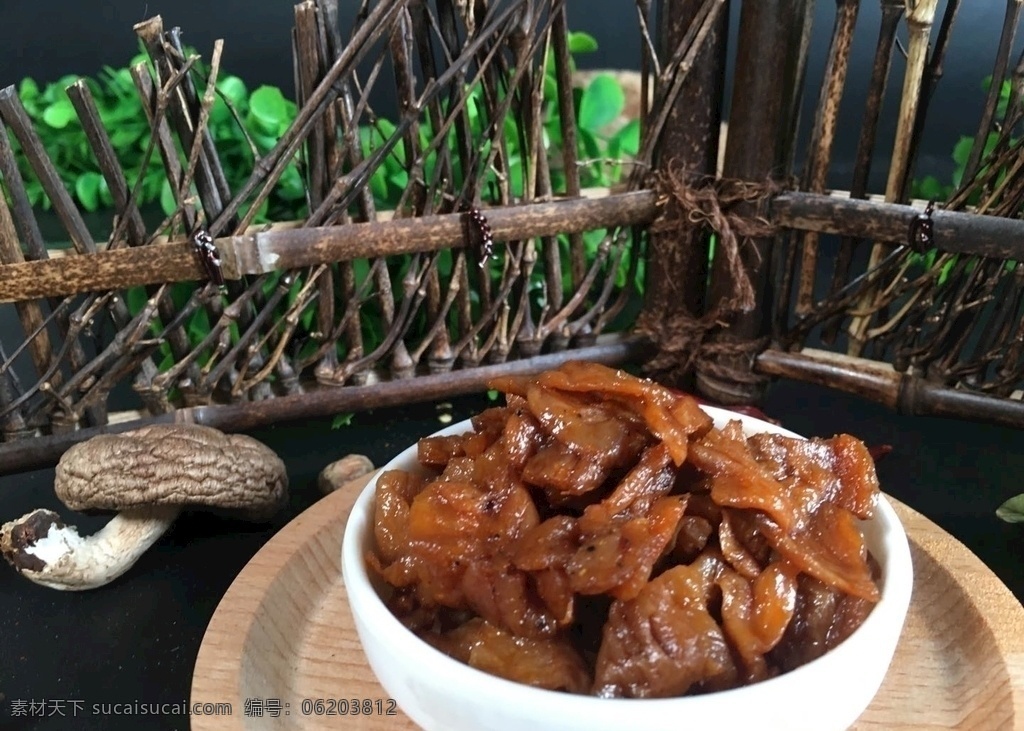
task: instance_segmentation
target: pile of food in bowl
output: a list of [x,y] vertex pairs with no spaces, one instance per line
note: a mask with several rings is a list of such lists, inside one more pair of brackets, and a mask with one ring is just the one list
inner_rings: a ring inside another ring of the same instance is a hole
[[[378,676],[390,675],[369,637],[384,626],[369,628],[355,573],[365,570],[377,596],[408,634],[464,666],[555,696],[590,696],[592,701],[705,697],[772,682],[840,647],[873,613],[885,593],[885,577],[863,526],[877,516],[881,498],[873,460],[863,442],[847,435],[808,440],[780,430],[752,430],[749,419],[702,407],[692,397],[599,364],[574,362],[536,376],[499,378],[489,385],[505,394],[506,404],[481,412],[464,428],[420,439],[411,465],[408,455],[385,467],[363,497],[365,543],[346,535],[346,551],[364,559],[358,569],[343,555],[353,610],[365,649]],[[881,675],[890,661],[909,598],[909,585],[892,600],[898,621],[875,650],[882,658]],[[878,675],[859,709],[878,688]],[[895,517],[886,526],[901,537]],[[893,544],[906,553],[905,537]]]

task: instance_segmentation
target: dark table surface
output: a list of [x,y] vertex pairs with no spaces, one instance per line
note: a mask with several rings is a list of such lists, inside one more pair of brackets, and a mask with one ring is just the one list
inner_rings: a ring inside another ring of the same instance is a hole
[[[109,586],[85,593],[64,593],[33,585],[0,563],[0,729],[188,729],[188,717],[173,713],[188,703],[194,664],[205,630],[220,599],[247,562],[280,528],[321,497],[315,482],[322,467],[349,453],[363,453],[379,466],[421,436],[440,428],[439,414],[450,413],[457,422],[488,406],[485,396],[454,399],[448,404],[421,404],[355,415],[350,426],[332,430],[331,419],[277,425],[251,433],[279,453],[288,466],[292,490],[289,508],[269,525],[255,526],[199,513],[183,515],[169,533],[126,574]],[[974,552],[1024,601],[1024,571],[1018,559],[1024,552],[1024,525],[1005,524],[994,515],[998,504],[1024,489],[1024,430],[899,415],[877,405],[810,385],[783,382],[773,385],[763,411],[789,429],[811,437],[847,432],[871,444],[889,444],[894,449],[877,464],[883,489],[936,522]],[[52,494],[52,469],[0,478],[0,523],[40,507],[59,510],[70,518]],[[93,532],[104,519],[83,517],[78,523],[83,532]],[[163,703],[163,715],[126,715],[125,711],[140,713]]]

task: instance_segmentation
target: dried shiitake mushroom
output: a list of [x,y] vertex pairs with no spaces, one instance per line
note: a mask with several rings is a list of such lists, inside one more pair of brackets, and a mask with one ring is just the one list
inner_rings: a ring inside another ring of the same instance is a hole
[[250,436],[225,434],[213,428],[187,424],[149,426],[121,434],[98,436],[73,446],[62,457],[56,468],[55,492],[63,504],[73,510],[117,511],[117,515],[98,533],[85,538],[50,510],[37,510],[0,527],[0,553],[22,575],[36,583],[59,590],[83,590],[103,586],[126,572],[168,529],[184,508],[212,508],[249,521],[262,522],[272,517],[287,502],[288,482],[284,462],[270,449]]

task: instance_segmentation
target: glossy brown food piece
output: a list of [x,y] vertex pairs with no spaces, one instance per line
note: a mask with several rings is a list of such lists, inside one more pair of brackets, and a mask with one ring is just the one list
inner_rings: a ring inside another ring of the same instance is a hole
[[696,566],[676,566],[650,581],[635,599],[628,601],[617,601],[612,604],[596,663],[594,694],[604,697],[651,698],[683,695],[699,682],[722,688],[735,684],[737,670],[724,632],[708,611],[712,584],[709,577]]
[[878,571],[868,554],[858,520],[872,516],[879,489],[870,452],[851,436],[806,440],[768,434],[745,437],[737,420],[717,429],[692,398],[621,371],[590,363],[570,363],[541,375],[498,378],[489,385],[505,392],[507,403],[474,416],[470,434],[421,439],[417,455],[428,477],[389,472],[379,478],[374,533],[377,545],[367,562],[393,589],[388,606],[411,630],[456,659],[496,675],[543,688],[611,697],[648,698],[710,692],[764,680],[814,659],[848,637],[867,617],[878,598]]
[[545,689],[575,693],[587,693],[591,684],[590,674],[585,663],[569,642],[562,638],[552,639],[522,638],[480,619],[472,619],[442,636],[429,635],[425,638],[437,648],[472,667],[510,680]]

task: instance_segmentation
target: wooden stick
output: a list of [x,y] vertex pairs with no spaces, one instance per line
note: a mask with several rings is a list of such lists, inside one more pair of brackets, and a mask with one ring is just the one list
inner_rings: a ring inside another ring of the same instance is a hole
[[982,155],[988,135],[992,128],[996,113],[1003,81],[1007,71],[1013,47],[1014,39],[1024,0],[1007,0],[1004,22],[996,57],[996,61],[991,78],[991,83],[979,127],[964,170],[963,181],[964,186],[975,176],[982,162]]
[[887,364],[822,350],[806,349],[800,352],[769,350],[757,355],[755,369],[762,374],[812,383],[866,398],[908,415],[927,415],[990,423],[1016,428],[1024,427],[1024,402],[1018,399],[1000,398],[960,389],[948,388],[921,378],[896,371]]
[[[222,256],[225,278],[237,279],[246,274],[258,274],[331,262],[463,247],[464,214],[449,214],[335,227],[274,230],[215,240]],[[106,250],[90,256],[21,263],[0,267],[0,303],[168,282],[201,280],[206,276],[188,241],[178,240],[164,244],[134,249]],[[487,215],[496,241],[651,222],[657,213],[657,203],[654,192],[642,191],[592,199],[584,198],[487,210]]]
[[[196,97],[195,90],[186,74],[167,99],[167,109],[183,149],[189,159],[185,167],[184,176],[173,181],[176,185],[183,185],[182,194],[187,196],[191,180],[194,179],[200,199],[209,219],[218,215],[224,204],[210,164],[210,158],[204,155],[200,158],[199,153],[203,146],[203,129],[197,127],[190,104]],[[175,74],[175,65],[168,52],[171,45],[164,37],[163,17],[157,15],[135,25],[134,30],[146,49],[157,72],[158,85],[161,85]]]
[[[812,3],[807,0],[761,0],[755,3],[744,3],[741,8],[736,69],[723,171],[724,177],[763,182],[785,174],[791,164],[790,156],[797,123],[798,98],[802,92],[801,69],[805,68],[807,26]],[[764,309],[778,305],[766,299],[770,267],[775,252],[774,237],[767,236],[754,239],[740,248],[739,256],[744,273],[752,285],[754,303],[750,310],[730,313],[728,331],[711,333],[709,338],[713,343],[726,338],[754,340],[765,336],[770,320]],[[702,396],[721,403],[751,403],[760,397],[760,387],[753,383],[739,384],[720,377],[722,368],[702,369],[698,362],[695,386]],[[712,264],[704,312],[720,312],[724,305],[734,301],[737,282],[726,256],[716,255]],[[749,357],[723,356],[735,372],[750,371]],[[758,203],[737,204],[734,213],[750,216],[760,215]]]
[[[855,27],[859,9],[859,0],[837,0],[836,20],[826,68],[825,82],[822,87],[817,114],[813,128],[810,157],[807,164],[804,186],[808,192],[821,193],[825,191],[830,160],[838,123],[839,111],[844,92]],[[813,296],[817,263],[819,238],[816,232],[808,231],[801,238],[802,253],[795,311],[799,316],[808,313],[813,307]]]
[[[886,188],[886,202],[897,202],[902,195],[904,181],[909,163],[910,141],[915,127],[924,71],[927,60],[930,34],[939,0],[907,0],[907,19],[909,39],[909,46],[896,134],[893,144],[893,151]],[[870,324],[870,317],[855,317],[848,328],[849,336],[848,354],[857,356],[865,345],[864,335]],[[868,269],[873,268],[886,254],[886,246],[880,242],[875,244],[870,255]],[[860,304],[859,309],[869,309],[874,292],[869,290]]]
[[129,421],[116,420],[107,426],[80,430],[64,435],[39,437],[29,440],[0,444],[0,474],[13,474],[52,465],[72,445],[103,433],[120,433],[155,423],[197,423],[232,432],[249,430],[272,423],[329,416],[338,413],[394,406],[480,392],[485,389],[489,380],[500,376],[532,374],[557,367],[570,360],[585,360],[614,365],[640,361],[649,355],[650,345],[644,338],[609,336],[593,346],[499,364],[419,376],[413,379],[384,380],[365,386],[329,387],[315,388],[301,395],[285,396],[258,402],[184,408],[170,414]]
[[[922,210],[921,204],[911,205],[866,201],[788,191],[774,198],[771,204],[771,219],[777,225],[796,229],[861,237],[894,244],[906,244],[910,223]],[[1024,259],[1024,220],[954,211],[938,210],[933,215],[934,240],[938,249],[947,252],[1016,260]]]
[[[884,0],[881,4],[881,18],[867,97],[856,154],[853,175],[850,185],[850,198],[865,198],[873,160],[881,108],[888,84],[894,44],[904,6],[902,0]],[[832,296],[846,284],[856,242],[844,236],[840,242],[839,251],[835,263],[829,291]],[[833,343],[838,333],[839,323],[837,319],[825,325],[822,332],[822,341],[827,344]],[[780,308],[779,317],[784,318],[788,315]]]
[[[553,20],[553,46],[558,96],[559,118],[562,137],[562,162],[566,178],[566,195],[571,198],[580,194],[580,178],[578,166],[577,131],[571,68],[568,47],[568,31],[567,8],[565,3],[556,10]],[[578,285],[586,272],[584,244],[581,234],[575,233],[569,236],[570,252],[570,289]],[[561,282],[550,284],[552,308],[558,309],[562,302]]]
[[[931,55],[923,76],[920,100],[914,126],[910,140],[909,162],[902,187],[904,198],[910,195],[911,174],[917,159],[918,153],[933,95],[944,72],[944,63],[952,35],[952,31],[961,5],[961,0],[947,0],[946,5]],[[883,18],[886,12],[885,6],[892,0],[883,0]],[[903,2],[899,0],[901,7]]]
[[[41,301],[26,300],[15,305],[26,336],[31,338],[28,349],[33,363],[39,376],[48,371],[53,363],[53,353],[47,329],[41,327],[44,320]],[[5,196],[0,191],[0,263],[5,264],[24,262],[24,257]],[[61,374],[55,371],[53,386],[59,385]],[[32,333],[38,333],[33,338]]]

